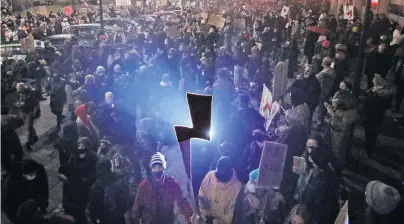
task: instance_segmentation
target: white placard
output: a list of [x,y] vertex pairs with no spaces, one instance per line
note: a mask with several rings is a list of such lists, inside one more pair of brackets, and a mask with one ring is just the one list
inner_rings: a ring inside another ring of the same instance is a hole
[[283,6],[281,13],[281,16],[285,18],[287,17],[288,13],[290,8],[287,6]]
[[131,5],[131,0],[116,0],[116,5],[119,6],[127,6]]
[[266,141],[262,153],[259,168],[259,173],[257,183],[257,185],[261,187],[267,188],[279,187],[282,180],[283,170],[288,147],[287,145]]
[[354,6],[350,5],[345,5],[344,8],[344,12],[343,19],[352,20],[354,19]]

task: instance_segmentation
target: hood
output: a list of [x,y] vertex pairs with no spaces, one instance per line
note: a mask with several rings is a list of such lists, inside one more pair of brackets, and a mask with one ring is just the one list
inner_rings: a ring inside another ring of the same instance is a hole
[[86,107],[86,105],[84,104],[80,105],[75,111],[75,115],[82,121],[87,125],[89,124],[88,113]]
[[95,73],[96,77],[99,73],[104,72],[105,72],[105,68],[102,66],[98,66],[95,71]]
[[87,137],[80,137],[77,142],[77,144],[82,143],[86,146],[89,147],[91,146],[91,140]]
[[13,166],[10,172],[11,179],[12,178],[20,178],[22,174],[37,172],[37,175],[39,175],[39,173],[43,168],[43,166],[37,162],[33,160],[29,159],[18,162],[16,162]]

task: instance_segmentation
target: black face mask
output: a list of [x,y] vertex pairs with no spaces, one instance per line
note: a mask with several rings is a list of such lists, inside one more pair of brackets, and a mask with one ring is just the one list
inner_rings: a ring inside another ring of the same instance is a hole
[[229,181],[232,177],[233,176],[233,172],[230,168],[230,170],[222,171],[216,171],[215,174],[216,177],[220,182],[225,183]]
[[153,178],[157,180],[160,180],[162,178],[164,171],[152,171],[151,173]]

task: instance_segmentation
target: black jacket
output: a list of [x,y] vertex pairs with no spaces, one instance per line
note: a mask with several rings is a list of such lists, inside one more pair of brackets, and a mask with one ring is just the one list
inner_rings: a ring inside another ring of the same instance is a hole
[[[14,222],[16,219],[17,211],[20,205],[24,202],[29,199],[36,199],[41,209],[47,209],[49,202],[48,203],[49,195],[47,174],[43,165],[33,160],[25,160],[15,164],[10,172],[10,175],[6,179],[2,187],[2,195],[1,199],[2,203],[2,208],[5,213],[10,220]],[[36,178],[30,181],[25,179],[22,175],[22,169],[26,170],[27,168],[31,170],[36,173]]]
[[29,113],[33,112],[35,107],[37,106],[39,102],[39,98],[38,95],[32,87],[28,85],[26,85],[25,90],[16,95],[18,96],[17,97],[15,106],[19,108],[22,113]]

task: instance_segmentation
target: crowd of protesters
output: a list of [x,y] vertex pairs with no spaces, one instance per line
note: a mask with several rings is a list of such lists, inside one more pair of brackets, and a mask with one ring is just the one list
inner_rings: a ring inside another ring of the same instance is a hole
[[[348,199],[342,188],[342,172],[348,164],[355,163],[351,148],[355,125],[364,125],[366,154],[370,157],[375,153],[378,133],[386,111],[392,106],[399,113],[404,90],[404,77],[402,73],[404,54],[404,44],[401,27],[383,15],[375,15],[370,26],[366,45],[367,59],[365,70],[367,81],[366,101],[362,112],[351,90],[350,73],[358,55],[359,37],[362,28],[360,18],[348,22],[339,15],[328,14],[327,4],[294,4],[287,16],[283,17],[279,13],[283,4],[258,3],[253,5],[239,5],[232,2],[223,3],[224,12],[216,3],[203,1],[188,8],[180,25],[181,36],[169,38],[166,32],[171,23],[160,18],[152,23],[134,28],[133,48],[126,52],[108,46],[101,33],[95,47],[84,47],[74,40],[66,41],[63,49],[57,49],[47,42],[42,50],[21,61],[3,61],[1,73],[9,71],[36,80],[36,84],[16,83],[17,99],[14,106],[18,108],[20,116],[10,115],[8,105],[2,105],[2,167],[7,173],[2,188],[2,210],[13,223],[27,224],[42,223],[137,223],[150,224],[175,222],[174,206],[177,205],[188,223],[241,224],[254,223],[333,224],[344,201]],[[185,92],[213,94],[213,122],[214,137],[210,143],[193,146],[193,154],[200,160],[193,160],[193,182],[197,208],[193,209],[177,181],[166,174],[167,162],[161,151],[162,147],[177,144],[172,125],[182,123],[184,114],[188,114]],[[53,145],[59,153],[59,176],[63,183],[63,200],[64,216],[45,216],[49,198],[47,174],[42,163],[22,158],[24,150],[29,151],[38,139],[33,122],[40,114],[39,101],[50,97],[50,106],[60,138]],[[98,14],[74,12],[70,17],[56,11],[47,16],[28,14],[26,18],[19,16],[3,22],[1,32],[2,41],[12,38],[20,39],[32,35],[36,40],[48,35],[61,33],[64,26],[94,21]],[[385,183],[371,180],[366,187],[366,211],[362,223],[402,223],[403,183]],[[259,164],[265,140],[288,145],[281,185],[273,189],[264,189],[257,185]],[[258,111],[264,84],[270,89],[281,108],[267,129],[265,120]],[[207,21],[198,16],[200,12],[222,13],[227,20],[222,29],[207,25]],[[287,62],[289,67],[280,79],[292,81],[284,93],[277,94],[277,64]],[[25,124],[27,130],[27,141],[23,148],[15,130]],[[303,170],[293,166],[294,156],[304,157],[307,165]],[[131,10],[108,11],[110,16],[131,16]],[[245,28],[234,28],[232,20],[245,18]],[[310,25],[324,29],[325,33],[307,29]],[[388,84],[385,77],[393,73],[394,83]],[[152,5],[146,9],[168,9]],[[141,13],[135,7],[132,13]],[[396,121],[400,124],[404,123],[403,118]],[[199,150],[204,147],[212,150]]]

